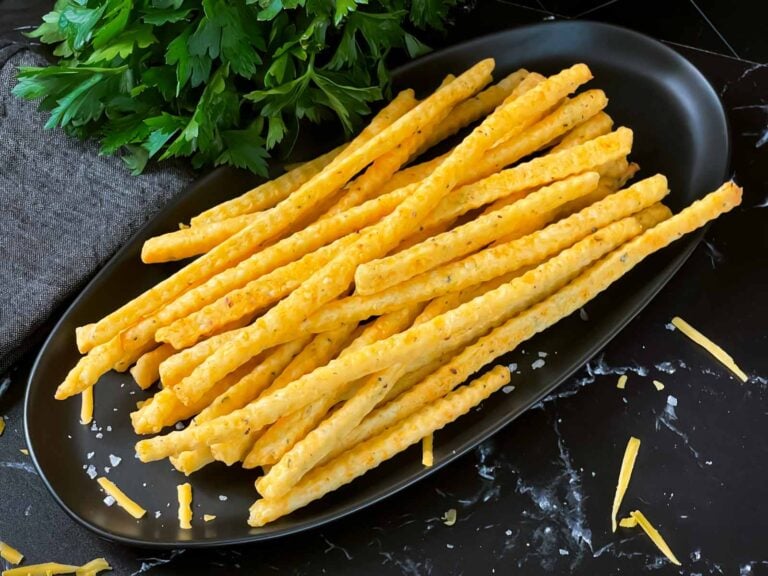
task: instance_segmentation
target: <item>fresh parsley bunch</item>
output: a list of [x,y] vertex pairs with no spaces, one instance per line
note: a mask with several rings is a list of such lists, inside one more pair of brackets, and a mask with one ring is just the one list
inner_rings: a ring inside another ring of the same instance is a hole
[[369,104],[381,98],[388,82],[387,57],[394,50],[404,50],[412,57],[428,50],[408,29],[442,29],[449,9],[457,0],[59,0],[31,36],[55,47],[53,53],[60,58],[57,66],[20,68],[14,94],[25,99],[41,99],[40,108],[52,111],[46,127],[60,126],[69,134],[83,138],[97,137],[103,154],[119,152],[136,174],[142,171],[149,158],[191,157],[194,166],[230,164],[265,175],[268,151],[284,140],[290,147],[297,137],[299,124],[306,119],[316,123],[335,116],[349,133],[369,111]]

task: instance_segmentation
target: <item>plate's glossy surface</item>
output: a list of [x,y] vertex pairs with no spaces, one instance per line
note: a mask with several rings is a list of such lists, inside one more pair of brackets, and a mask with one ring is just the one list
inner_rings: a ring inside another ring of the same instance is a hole
[[[186,480],[165,461],[142,465],[133,458],[134,437],[127,415],[146,394],[136,389],[128,375],[108,373],[96,388],[95,429],[79,426],[79,400],[55,401],[52,392],[78,357],[74,342],[74,328],[102,316],[168,274],[175,266],[143,266],[138,257],[143,239],[171,229],[209,205],[247,189],[254,181],[250,176],[230,170],[217,170],[197,183],[145,227],[105,267],[76,300],[57,325],[42,350],[30,378],[26,404],[26,432],[33,459],[55,498],[74,518],[105,537],[143,546],[211,546],[272,538],[311,528],[358,510],[405,487],[475,446],[541,399],[593,355],[651,299],[686,259],[701,236],[693,235],[650,259],[588,306],[589,322],[571,316],[523,347],[548,353],[545,366],[517,384],[512,394],[499,394],[437,435],[435,468],[424,470],[414,448],[334,494],[264,528],[252,530],[246,526],[247,509],[255,497],[252,473],[216,464],[193,475],[195,523],[192,530],[180,531],[176,520],[175,485]],[[520,67],[549,73],[578,61],[588,62],[596,77],[590,85],[604,88],[610,99],[609,112],[618,124],[630,125],[636,131],[633,159],[642,165],[641,176],[663,171],[669,178],[672,190],[668,201],[676,210],[718,186],[727,172],[729,151],[727,125],[718,98],[703,77],[685,60],[659,43],[638,34],[605,25],[580,22],[565,22],[515,29],[428,56],[401,69],[396,76],[397,84],[427,91],[447,72],[458,72],[483,57],[496,57],[498,76]],[[116,506],[106,507],[96,483],[87,476],[89,471],[108,476],[150,511],[145,518],[137,522]],[[520,350],[503,358],[507,362],[532,361]],[[216,521],[206,524],[199,518],[205,513],[217,515]],[[110,460],[110,455],[122,459],[116,467]]]

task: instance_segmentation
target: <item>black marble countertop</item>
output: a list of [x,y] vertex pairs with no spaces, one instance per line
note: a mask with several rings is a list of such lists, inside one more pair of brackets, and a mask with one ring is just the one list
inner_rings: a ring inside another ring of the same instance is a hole
[[[30,562],[53,560],[76,564],[105,555],[118,575],[209,574],[510,574],[723,574],[745,576],[768,573],[768,445],[765,432],[768,421],[768,153],[768,3],[709,0],[610,0],[522,0],[518,3],[485,0],[460,10],[453,32],[436,44],[449,44],[505,28],[560,18],[585,18],[624,25],[663,40],[684,55],[706,75],[721,96],[732,127],[734,177],[747,191],[742,206],[710,227],[704,240],[674,279],[619,336],[557,392],[474,451],[414,487],[364,511],[311,532],[273,542],[222,550],[153,552],[133,549],[102,540],[75,523],[55,504],[25,454],[22,415],[23,391],[31,357],[10,373],[10,385],[0,402],[8,426],[0,441],[0,540],[7,540],[25,552]],[[646,537],[637,532],[611,534],[609,516],[619,463],[630,434],[642,438],[642,448],[625,506],[640,506],[658,526],[684,564],[679,569],[664,560]],[[728,350],[750,376],[742,384],[704,352],[667,326],[673,315],[681,315]],[[0,34],[18,36],[15,27],[36,22],[49,3],[24,0],[0,0]],[[451,507],[457,510],[457,524],[448,528],[439,518]],[[629,373],[626,390],[616,389],[617,374]],[[667,387],[659,393],[651,380],[662,380]]]

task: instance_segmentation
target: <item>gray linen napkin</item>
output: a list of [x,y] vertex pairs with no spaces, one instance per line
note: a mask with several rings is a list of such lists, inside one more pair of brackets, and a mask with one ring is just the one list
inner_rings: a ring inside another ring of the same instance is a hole
[[80,142],[67,136],[60,130],[43,130],[48,114],[38,112],[36,103],[22,101],[9,94],[16,81],[16,66],[45,64],[44,59],[22,46],[0,40],[0,376],[39,335],[38,329],[63,301],[75,291],[154,213],[185,187],[192,180],[192,173],[178,166],[150,167],[139,177],[132,176],[119,157],[99,156],[95,142]]

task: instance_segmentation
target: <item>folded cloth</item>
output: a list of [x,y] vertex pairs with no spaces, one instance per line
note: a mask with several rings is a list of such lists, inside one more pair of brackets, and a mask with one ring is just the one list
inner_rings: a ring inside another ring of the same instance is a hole
[[10,93],[16,82],[16,66],[45,65],[45,60],[25,47],[0,40],[0,376],[38,338],[42,323],[76,290],[143,224],[191,181],[193,173],[178,165],[166,167],[149,166],[142,176],[132,176],[120,157],[100,156],[96,142],[80,142],[58,130],[43,130],[48,114],[38,111],[36,103],[19,100]]

